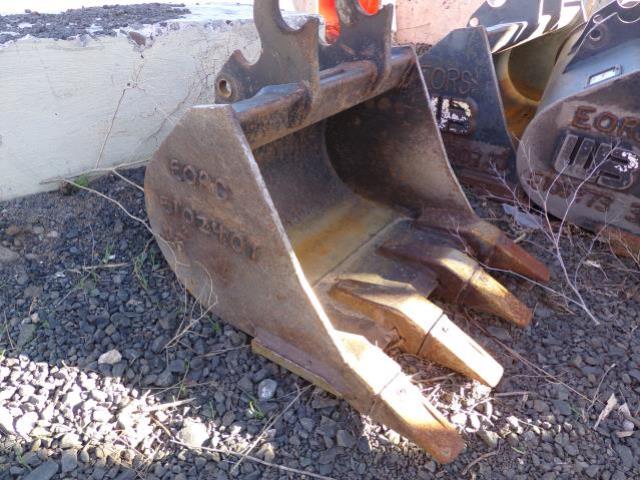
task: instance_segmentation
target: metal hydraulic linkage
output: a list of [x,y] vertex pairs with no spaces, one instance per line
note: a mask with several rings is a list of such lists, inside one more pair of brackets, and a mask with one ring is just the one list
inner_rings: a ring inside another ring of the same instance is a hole
[[493,387],[501,379],[502,367],[428,299],[432,293],[447,301],[492,313],[522,327],[530,324],[531,311],[483,270],[482,265],[515,271],[541,281],[548,279],[548,270],[494,227],[475,216],[449,166],[413,48],[391,46],[392,7],[386,7],[371,17],[361,10],[357,0],[338,0],[337,5],[341,20],[340,37],[331,45],[320,44],[318,19],[313,18],[297,31],[286,26],[275,0],[254,2],[254,15],[264,51],[252,66],[236,51],[217,77],[217,101],[227,103],[192,107],[159,148],[146,172],[145,186],[148,215],[159,245],[177,276],[204,306],[253,337],[253,349],[350,403],[354,408],[411,439],[441,462],[452,462],[464,446],[461,437],[385,352],[400,350],[438,363]]
[[614,2],[595,12],[585,27],[577,30],[569,39],[561,52],[537,114],[526,131],[518,151],[517,167],[523,186],[534,201],[554,215],[596,232],[606,229],[640,250],[640,198],[640,80],[640,3],[624,5]]

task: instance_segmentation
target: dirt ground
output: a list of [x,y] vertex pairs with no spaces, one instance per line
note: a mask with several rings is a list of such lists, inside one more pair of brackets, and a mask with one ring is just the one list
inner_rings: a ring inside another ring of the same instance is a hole
[[154,24],[182,17],[191,12],[181,4],[158,4],[128,5],[106,5],[102,7],[93,7],[78,9],[71,9],[59,14],[40,13],[36,11],[26,10],[24,14],[0,15],[0,44],[29,35],[40,38],[66,39],[80,35],[111,36],[115,35],[119,29],[129,27],[137,28],[146,24]]

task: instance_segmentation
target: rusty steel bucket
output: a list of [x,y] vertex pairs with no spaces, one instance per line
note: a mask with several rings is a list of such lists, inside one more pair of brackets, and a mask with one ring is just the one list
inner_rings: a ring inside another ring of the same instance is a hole
[[577,29],[567,41],[561,51],[535,117],[527,129],[519,147],[517,162],[518,172],[525,190],[535,203],[553,215],[593,231],[612,233],[616,243],[623,243],[636,252],[640,251],[640,103],[638,95],[640,84],[640,61],[637,53],[640,45],[640,3],[622,4],[614,1],[598,10],[584,27]]
[[539,0],[508,0],[504,2],[484,2],[469,19],[467,28],[454,29],[420,57],[420,62],[449,158],[459,179],[467,186],[506,201],[514,202],[524,197],[517,172],[516,161],[517,144],[535,113],[551,74],[561,47],[577,26],[582,25],[596,6],[611,0],[572,2],[543,2]]
[[516,149],[514,140],[509,130],[486,30],[483,26],[454,29],[448,35],[422,55],[419,60],[430,95],[433,108],[449,159],[460,181],[467,186],[483,194],[487,192],[506,201],[513,201],[519,192],[518,179],[516,168]]
[[431,296],[491,313],[522,327],[531,323],[531,311],[485,271],[482,266],[511,270],[544,282],[548,277],[547,269],[498,230],[475,215],[450,168],[431,109],[421,71],[412,47],[391,47],[391,6],[368,16],[355,0],[340,0],[341,36],[330,46],[319,42],[319,20],[312,18],[298,30],[290,29],[280,15],[277,0],[254,2],[254,15],[264,51],[252,66],[236,51],[217,78],[217,101],[227,103],[192,107],[163,143],[147,169],[145,184],[148,217],[161,249],[180,280],[202,305],[253,337],[253,349],[348,402],[358,410],[415,442],[442,463],[454,460],[464,445],[453,426],[432,406],[387,352],[393,349],[431,360],[493,387],[501,379],[502,367],[427,297]]

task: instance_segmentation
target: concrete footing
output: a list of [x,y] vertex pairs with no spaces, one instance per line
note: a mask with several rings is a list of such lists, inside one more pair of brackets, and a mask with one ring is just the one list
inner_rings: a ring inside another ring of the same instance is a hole
[[[71,178],[120,165],[134,165],[146,162],[186,109],[195,104],[212,102],[216,74],[233,51],[240,48],[250,60],[258,57],[260,43],[251,19],[252,7],[244,5],[241,10],[208,6],[186,5],[192,13],[183,18],[117,29],[116,36],[78,35],[70,39],[58,40],[28,36],[0,44],[0,201],[57,188],[61,178]],[[303,17],[287,17],[290,23],[302,22]]]

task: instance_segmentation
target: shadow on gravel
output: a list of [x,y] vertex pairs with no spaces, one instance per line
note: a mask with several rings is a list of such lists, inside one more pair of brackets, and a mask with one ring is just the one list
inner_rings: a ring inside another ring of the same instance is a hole
[[[488,318],[478,322],[489,330],[486,335],[462,314],[460,325],[493,351],[506,368],[505,379],[494,392],[409,357],[400,359],[433,400],[465,434],[470,448],[452,465],[441,467],[394,432],[368,422],[349,407],[250,351],[247,336],[202,310],[179,285],[144,226],[107,201],[88,191],[44,194],[0,205],[0,242],[20,257],[0,265],[0,479],[92,478],[97,479],[274,479],[305,478],[367,479],[482,478],[490,479],[639,478],[640,444],[635,435],[617,438],[622,425],[614,414],[595,431],[591,427],[612,392],[637,415],[640,374],[640,342],[637,334],[638,296],[623,300],[620,285],[639,285],[626,273],[590,271],[594,306],[606,325],[595,330],[577,311],[562,311],[555,297],[512,283],[531,305],[537,304],[537,325],[521,332]],[[109,176],[90,185],[121,203],[133,215],[145,219],[143,192]],[[126,173],[138,184],[142,184],[143,170]],[[517,360],[517,351],[537,368]]]

